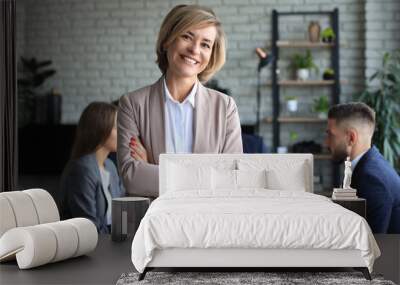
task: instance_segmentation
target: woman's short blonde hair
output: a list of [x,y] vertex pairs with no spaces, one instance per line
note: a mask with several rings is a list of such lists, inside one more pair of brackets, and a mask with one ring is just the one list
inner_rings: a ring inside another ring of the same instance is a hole
[[202,83],[208,81],[217,71],[221,69],[225,62],[226,54],[226,42],[225,34],[222,28],[221,23],[217,18],[214,12],[209,8],[196,5],[177,5],[167,14],[160,28],[156,47],[157,59],[157,63],[162,73],[165,74],[168,67],[168,62],[166,48],[173,43],[176,38],[192,28],[206,27],[212,25],[216,27],[217,33],[209,63],[203,71],[197,76]]

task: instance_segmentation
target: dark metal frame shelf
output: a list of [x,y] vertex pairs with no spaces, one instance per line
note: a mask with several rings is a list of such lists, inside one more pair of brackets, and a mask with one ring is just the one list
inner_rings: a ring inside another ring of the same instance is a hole
[[[341,91],[340,85],[339,52],[340,43],[339,42],[339,11],[337,7],[332,11],[310,11],[288,12],[279,12],[275,10],[272,11],[272,53],[275,58],[272,65],[272,96],[273,114],[270,120],[266,119],[263,121],[272,123],[273,137],[273,148],[275,151],[280,144],[280,123],[309,123],[323,122],[320,120],[304,120],[302,122],[300,118],[291,121],[283,120],[280,114],[280,88],[285,86],[326,87],[331,88],[331,92],[330,101],[331,105],[338,104]],[[280,48],[294,48],[329,48],[331,52],[331,68],[335,71],[333,80],[302,81],[292,80],[278,80],[278,75],[276,71],[278,69],[279,51]],[[297,16],[300,15],[326,15],[330,17],[332,27],[336,36],[332,43],[312,43],[305,41],[284,41],[279,38],[279,17],[284,16]],[[333,184],[338,186],[339,182],[339,167],[332,164]]]

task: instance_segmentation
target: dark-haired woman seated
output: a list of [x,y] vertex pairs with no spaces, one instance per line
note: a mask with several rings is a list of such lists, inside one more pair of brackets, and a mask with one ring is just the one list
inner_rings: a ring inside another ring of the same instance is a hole
[[124,189],[114,164],[111,160],[107,158],[110,152],[115,152],[117,145],[117,136],[116,121],[117,107],[109,103],[97,102],[93,102],[86,107],[81,116],[77,128],[76,135],[72,151],[71,158],[64,170],[61,180],[60,211],[63,219],[75,217],[84,217],[92,220],[95,224],[99,233],[109,233],[111,221],[111,202],[113,197],[120,197],[124,195]]

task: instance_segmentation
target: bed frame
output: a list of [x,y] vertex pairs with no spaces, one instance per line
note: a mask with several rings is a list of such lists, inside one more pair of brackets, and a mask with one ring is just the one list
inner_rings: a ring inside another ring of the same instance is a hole
[[319,268],[352,268],[362,272],[367,281],[372,279],[359,250],[340,250],[306,249],[239,249],[235,248],[219,249],[214,249],[170,248],[172,249],[156,250],[154,253],[153,259],[139,276],[139,280],[143,280],[147,272],[157,268],[162,269],[178,268],[185,269],[197,269],[201,268],[210,271],[222,268],[229,271],[254,271],[254,269],[261,271],[273,268],[279,269],[284,268],[290,270],[289,268],[308,268],[312,269]]
[[[153,259],[139,276],[139,280],[143,280],[147,272],[156,269],[181,269],[186,272],[189,269],[206,269],[206,271],[213,271],[222,268],[229,271],[262,271],[281,268],[290,269],[302,268],[311,269],[324,268],[328,269],[341,268],[352,268],[362,272],[367,281],[372,279],[359,250],[340,250],[318,249],[270,249],[228,248],[211,248],[207,249],[189,248],[170,248],[168,249],[157,249],[154,253]],[[167,154],[160,155],[160,195],[166,191],[164,186],[168,178],[166,166],[169,161],[198,160],[206,160],[211,163],[216,160],[221,159],[228,159],[232,160],[241,159],[251,159],[262,160],[267,163],[275,163],[278,161],[304,161],[305,189],[308,192],[313,192],[313,156],[308,154],[231,154],[219,155],[217,159],[216,155],[199,154],[185,155]]]

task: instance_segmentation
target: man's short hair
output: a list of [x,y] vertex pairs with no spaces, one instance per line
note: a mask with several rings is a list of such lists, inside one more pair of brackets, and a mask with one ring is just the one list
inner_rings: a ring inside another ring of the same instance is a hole
[[364,103],[360,102],[351,102],[349,103],[345,103],[336,105],[330,108],[328,115],[328,119],[335,119],[338,126],[344,124],[348,125],[352,125],[352,123],[358,123],[364,126],[368,125],[373,133],[375,126],[375,111]]

